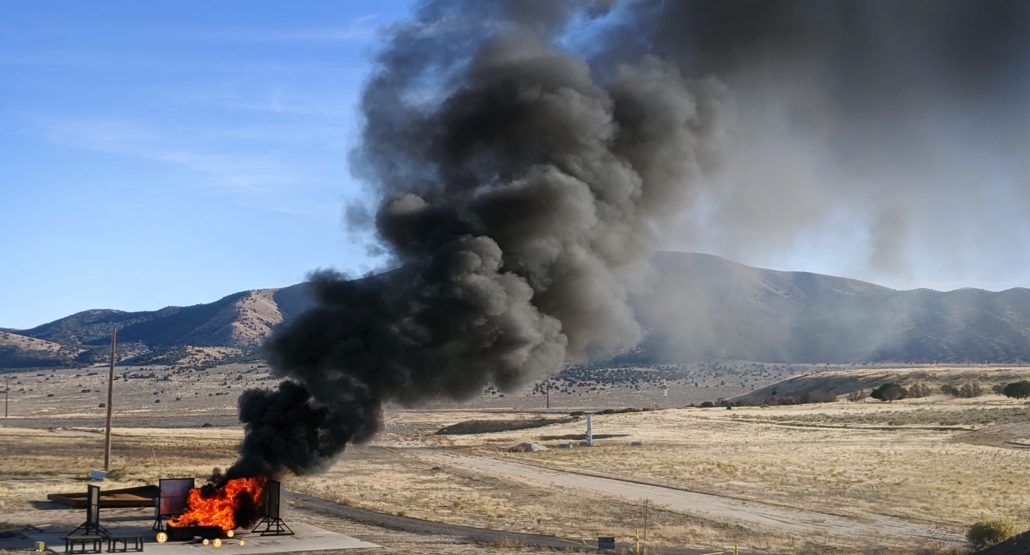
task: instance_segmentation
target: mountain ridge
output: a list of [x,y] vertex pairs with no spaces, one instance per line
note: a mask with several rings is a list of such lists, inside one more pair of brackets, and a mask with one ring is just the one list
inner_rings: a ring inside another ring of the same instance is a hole
[[[654,364],[729,359],[769,362],[821,362],[834,363],[990,360],[1003,361],[1030,360],[1030,289],[1016,288],[995,292],[970,287],[944,293],[928,289],[897,290],[858,280],[805,272],[792,272],[755,268],[708,254],[659,252],[650,260],[653,270],[649,286],[629,299],[646,334],[639,346],[608,361],[615,364]],[[107,361],[111,328],[118,325],[119,361],[124,364],[177,360],[191,361],[260,356],[260,346],[276,327],[298,316],[312,302],[304,283],[288,287],[237,292],[210,303],[137,312],[102,309],[87,310],[26,330],[2,330],[0,338],[0,367],[82,365]]]
[[1019,287],[997,292],[966,288],[944,293],[927,289],[897,290],[853,279],[803,272],[784,272],[750,267],[710,255],[659,253],[651,260],[657,278],[651,290],[632,299],[639,321],[652,332],[643,343],[652,356],[637,360],[651,362],[721,358],[770,362],[823,362],[846,363],[882,361],[911,362],[937,360],[945,361],[984,360],[1011,361],[1030,358],[1030,290]]

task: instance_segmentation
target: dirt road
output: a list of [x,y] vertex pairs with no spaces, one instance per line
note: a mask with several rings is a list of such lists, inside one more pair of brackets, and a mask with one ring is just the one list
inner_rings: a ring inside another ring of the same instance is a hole
[[[434,536],[440,538],[450,538],[487,546],[506,546],[528,548],[541,548],[547,552],[597,552],[597,546],[586,541],[532,534],[480,528],[428,521],[376,512],[341,504],[328,500],[292,492],[286,492],[287,502],[292,508],[330,517],[346,519],[359,525],[380,528],[425,536]],[[721,555],[710,551],[685,548],[648,546],[648,552],[658,555]],[[630,543],[618,542],[615,548],[627,553],[632,547]],[[361,538],[384,543],[388,542],[366,533]]]
[[646,499],[675,511],[705,515],[709,517],[802,532],[819,532],[860,539],[881,536],[892,536],[904,538],[915,543],[921,540],[935,541],[955,546],[964,545],[964,538],[957,532],[930,525],[917,524],[902,519],[880,515],[871,515],[863,521],[841,516],[789,508],[648,484],[560,471],[488,457],[465,455],[437,449],[412,450],[419,456],[470,469],[580,489],[642,501]]

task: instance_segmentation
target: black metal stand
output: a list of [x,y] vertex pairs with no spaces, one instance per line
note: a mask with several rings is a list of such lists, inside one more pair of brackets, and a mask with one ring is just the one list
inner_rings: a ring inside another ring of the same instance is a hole
[[259,528],[265,527],[260,531],[262,536],[294,535],[294,533],[285,523],[280,517],[280,482],[273,480],[268,480],[264,488],[264,500],[265,516],[251,532],[258,532]]
[[285,523],[281,518],[265,516],[251,532],[258,532],[263,525],[265,527],[260,530],[262,536],[294,535],[294,533]]
[[87,521],[68,534],[69,536],[78,535],[81,531],[81,535],[88,536],[96,535],[98,536],[107,537],[111,535],[107,529],[98,523],[92,525]]
[[89,485],[87,499],[87,517],[86,521],[70,533],[69,536],[77,535],[88,536],[100,536],[107,537],[111,533],[99,523],[99,511],[100,487],[93,485]]

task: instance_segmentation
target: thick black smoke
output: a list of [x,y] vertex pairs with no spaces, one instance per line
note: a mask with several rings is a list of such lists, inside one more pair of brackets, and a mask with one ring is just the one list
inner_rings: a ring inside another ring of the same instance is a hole
[[375,277],[350,281],[326,271],[313,276],[314,305],[268,342],[270,366],[289,379],[277,392],[247,391],[240,399],[241,419],[248,427],[240,461],[226,476],[314,472],[348,443],[368,440],[379,429],[381,405],[389,400],[408,405],[436,397],[464,399],[491,383],[506,392],[559,370],[564,362],[611,354],[636,344],[642,333],[627,303],[628,283],[642,268],[655,243],[653,226],[690,199],[690,185],[705,165],[717,120],[719,87],[713,83],[689,83],[674,66],[646,54],[618,67],[603,81],[594,76],[587,61],[556,46],[556,35],[570,17],[603,15],[604,2],[428,1],[413,22],[396,28],[365,89],[362,108],[366,120],[362,145],[354,154],[354,165],[381,198],[372,221],[379,241],[398,269]]
[[[633,346],[642,334],[626,299],[669,218],[685,211],[696,217],[679,224],[687,246],[731,254],[792,244],[800,231],[843,209],[846,228],[856,205],[869,219],[870,264],[899,266],[917,214],[931,215],[955,198],[964,210],[976,205],[963,191],[968,149],[954,149],[983,139],[999,153],[1025,152],[1030,119],[1028,106],[1030,4],[1020,0],[685,0],[623,2],[574,0],[431,0],[422,4],[412,21],[393,28],[363,93],[363,140],[351,159],[355,173],[370,185],[379,203],[371,210],[349,209],[349,223],[372,230],[397,270],[353,282],[325,272],[314,276],[315,306],[269,340],[270,364],[289,381],[277,392],[247,392],[239,402],[248,433],[234,474],[316,471],[351,441],[366,441],[378,430],[383,402],[414,404],[433,397],[466,398],[491,383],[507,391],[557,371],[564,362],[605,356]],[[964,117],[976,123],[954,144],[947,142]],[[709,172],[718,152],[721,171]]]

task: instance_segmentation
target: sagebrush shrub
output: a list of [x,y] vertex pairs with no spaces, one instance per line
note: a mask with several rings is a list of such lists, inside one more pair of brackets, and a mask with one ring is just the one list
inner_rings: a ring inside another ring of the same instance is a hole
[[906,398],[909,392],[897,383],[889,382],[883,384],[872,391],[870,395],[872,398],[884,401],[889,402]]
[[960,397],[967,398],[973,398],[982,395],[982,390],[980,386],[976,383],[966,383],[959,389]]
[[921,398],[929,396],[931,393],[930,387],[924,383],[917,383],[908,388],[909,397],[916,398]]
[[970,526],[966,534],[966,539],[974,549],[981,549],[994,544],[998,543],[1015,535],[1015,530],[1014,526],[1010,521],[1004,520],[983,520],[977,522]]

